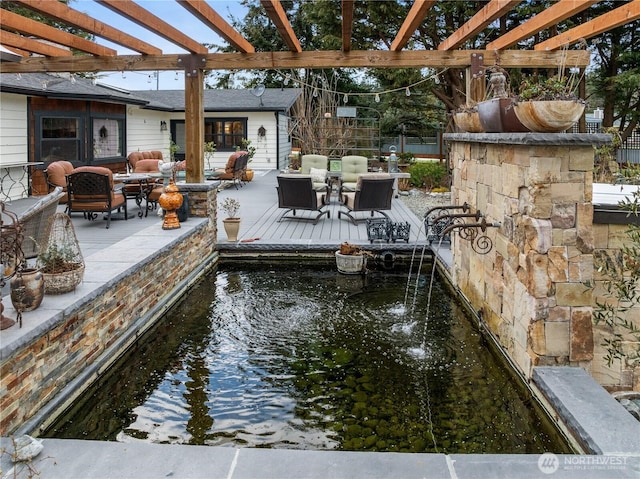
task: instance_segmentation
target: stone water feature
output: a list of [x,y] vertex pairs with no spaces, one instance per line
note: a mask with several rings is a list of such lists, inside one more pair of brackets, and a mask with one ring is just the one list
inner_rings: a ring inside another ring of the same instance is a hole
[[452,278],[474,307],[481,312],[486,324],[526,379],[531,378],[534,366],[580,366],[590,371],[594,357],[594,338],[592,325],[593,291],[584,285],[593,279],[593,254],[594,248],[592,194],[594,147],[611,141],[607,134],[563,134],[520,133],[470,134],[445,134],[451,149],[450,159],[453,170],[453,203],[471,205],[471,211],[482,211],[487,220],[502,225],[488,232],[495,246],[487,255],[477,255],[468,243],[453,234],[451,247],[454,252]]

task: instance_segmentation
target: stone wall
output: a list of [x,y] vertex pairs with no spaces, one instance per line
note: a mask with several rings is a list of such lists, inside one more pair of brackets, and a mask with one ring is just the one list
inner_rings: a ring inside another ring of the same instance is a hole
[[108,350],[118,343],[121,349],[152,325],[169,306],[179,299],[195,271],[204,268],[203,261],[211,257],[216,249],[216,190],[210,184],[181,185],[180,190],[189,193],[190,216],[195,217],[208,217],[209,221],[196,228],[188,235],[168,245],[134,266],[123,276],[107,282],[97,290],[92,290],[85,298],[75,298],[71,306],[56,315],[49,328],[24,338],[19,346],[3,349],[0,371],[0,437],[12,433],[35,414],[73,380],[100,361],[103,369],[114,357],[104,359]]
[[[607,351],[603,344],[606,339],[612,339],[612,332],[610,328],[603,324],[594,325],[594,359],[591,374],[599,383],[608,389],[613,390],[619,389],[640,391],[640,359],[637,353],[639,346],[635,337],[627,334],[623,347],[628,356],[621,360],[614,360],[610,366],[605,358]],[[629,226],[625,224],[594,224],[594,273],[593,277],[595,286],[594,293],[594,308],[597,303],[605,303],[612,300],[606,294],[603,284],[604,277],[600,270],[605,261],[618,261],[617,257],[622,246],[629,243],[629,237],[627,233]],[[634,324],[636,328],[640,329],[640,304],[625,315],[626,319]]]
[[452,134],[444,136],[451,146],[450,159],[453,170],[453,204],[470,203],[473,212],[480,211],[488,221],[500,223],[500,228],[489,228],[486,233],[493,242],[493,248],[486,256],[476,253],[469,242],[454,233],[452,248],[454,254],[453,279],[477,310],[481,310],[487,325],[524,375],[530,379],[533,366],[574,365],[590,369],[594,354],[594,338],[591,318],[593,303],[592,290],[585,285],[593,279],[592,195],[594,146],[610,141],[607,135],[529,133],[525,134]]

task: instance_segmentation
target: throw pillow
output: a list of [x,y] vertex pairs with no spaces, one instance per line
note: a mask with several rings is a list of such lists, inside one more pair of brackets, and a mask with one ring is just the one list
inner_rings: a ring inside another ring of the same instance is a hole
[[310,168],[310,172],[309,173],[312,179],[313,184],[314,183],[321,183],[325,182],[326,177],[327,173],[327,170],[325,169]]

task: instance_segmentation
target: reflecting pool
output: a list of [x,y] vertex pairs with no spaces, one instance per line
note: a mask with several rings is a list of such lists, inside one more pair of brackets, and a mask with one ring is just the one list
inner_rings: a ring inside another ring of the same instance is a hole
[[46,433],[46,437],[278,448],[463,453],[559,453],[572,452],[503,363],[488,347],[486,340],[447,289],[436,277],[427,316],[427,292],[431,283],[429,273],[420,276],[407,288],[407,273],[373,272],[364,276],[346,276],[335,272],[335,266],[288,264],[252,266],[223,265],[204,279],[113,367]]

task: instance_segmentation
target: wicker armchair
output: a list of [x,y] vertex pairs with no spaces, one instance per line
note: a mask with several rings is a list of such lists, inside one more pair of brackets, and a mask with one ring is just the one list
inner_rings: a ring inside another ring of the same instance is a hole
[[25,259],[29,259],[36,258],[41,250],[44,246],[47,238],[45,237],[48,220],[55,214],[59,202],[65,195],[61,187],[56,187],[52,192],[42,197],[34,204],[18,216],[18,220],[22,227],[23,235],[23,240],[21,246]]

